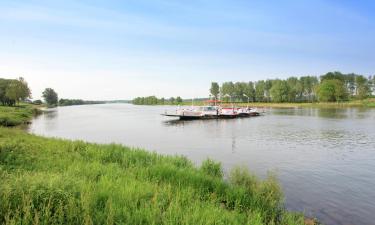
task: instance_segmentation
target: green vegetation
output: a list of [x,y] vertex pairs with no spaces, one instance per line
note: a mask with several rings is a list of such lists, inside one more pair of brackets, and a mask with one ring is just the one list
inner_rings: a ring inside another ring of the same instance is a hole
[[28,121],[30,121],[33,116],[39,113],[39,109],[31,105],[27,104],[21,104],[23,105],[15,106],[0,106],[0,126],[15,126],[28,123]]
[[[304,76],[299,78],[295,77],[290,77],[285,80],[278,79],[272,80],[262,80],[255,82],[225,82],[221,84],[219,96],[226,102],[272,102],[279,103],[286,102],[291,103],[314,102],[330,102],[354,100],[362,100],[370,97],[373,92],[375,92],[375,76],[371,76],[367,78],[361,75],[353,74],[343,74],[339,72],[330,72],[319,77],[312,76]],[[214,83],[213,81],[210,91],[211,95],[214,96],[212,90]]]
[[175,97],[177,98],[172,97],[168,99],[168,100],[164,98],[160,98],[160,99],[154,96],[149,96],[147,97],[138,97],[132,100],[132,103],[136,105],[170,105],[181,104],[183,101],[181,97],[179,96]]
[[103,101],[90,101],[79,99],[61,99],[63,98],[59,99],[58,105],[60,106],[64,106],[79,105],[96,104],[103,104],[107,102]]
[[[251,103],[243,102],[238,102],[234,104],[237,106],[243,106],[245,107],[249,105],[251,107],[261,107],[284,108],[298,108],[303,107],[326,108],[333,108],[356,107],[375,107],[375,98],[366,98],[368,99],[360,100],[354,100],[338,102],[317,102],[307,103],[301,102],[303,103],[297,102],[283,102],[279,103],[275,102],[249,102]],[[204,101],[196,101],[195,100],[194,105],[199,106],[205,105],[208,104]],[[222,103],[220,105],[229,107],[233,105],[230,103]],[[183,102],[183,105],[191,105],[191,102]]]
[[[34,136],[18,129],[0,127],[0,224],[289,224],[304,224],[303,214],[289,212],[284,209],[282,192],[274,176],[270,174],[266,180],[260,180],[243,168],[234,168],[226,182],[223,178],[223,172],[220,164],[211,160],[205,160],[199,169],[184,157],[174,156],[164,156],[138,149],[133,149],[116,144],[105,145],[91,144],[80,141],[72,141]],[[0,107],[0,118],[10,117],[21,118],[22,123],[32,117],[32,105],[22,105],[18,107]]]
[[50,107],[57,106],[58,102],[58,94],[54,91],[55,90],[51,88],[47,88],[43,91],[42,96],[47,105],[48,106]]
[[213,82],[212,81],[210,91],[210,95],[215,99],[213,100],[217,100],[219,96],[220,90],[219,84],[217,82]]
[[[306,105],[312,106],[323,105],[319,103],[332,102],[346,102],[345,106],[372,106],[373,103],[368,104],[366,99],[370,98],[375,91],[375,76],[370,76],[367,78],[362,75],[354,74],[343,74],[339,72],[330,72],[318,77],[314,76],[290,77],[284,80],[279,79],[269,80],[262,80],[254,82],[225,82],[220,85],[216,82],[212,82],[209,91],[211,99],[220,99],[225,103],[229,103],[233,102],[237,104],[246,103],[250,102],[254,105],[271,106],[280,103],[292,103],[293,106]],[[147,97],[139,97],[134,99],[131,103],[139,105],[160,105],[167,104],[190,105],[192,100],[186,100],[171,98],[167,100],[163,98],[159,99],[153,96]],[[199,105],[204,104],[199,101],[194,101],[194,104]]]
[[348,96],[348,92],[347,91],[344,87],[343,82],[337,79],[326,79],[321,82],[321,84],[317,87],[317,91],[319,98],[322,102],[333,102],[347,100]]
[[262,181],[252,175],[245,169],[237,168],[232,171],[227,182],[223,180],[221,165],[210,160],[204,162],[200,168],[194,167],[192,163],[184,157],[172,156],[162,156],[157,154],[113,144],[109,145],[90,144],[79,141],[69,141],[35,136],[16,129],[0,128],[0,203],[0,224],[7,224],[290,224],[304,224],[303,215],[285,211],[282,204],[283,195],[277,182],[273,175]]
[[21,77],[18,79],[6,79],[0,78],[0,104],[4,106],[6,105],[9,106],[13,106],[17,103],[18,105],[20,101],[24,101],[25,100],[31,96],[31,92],[26,81]]

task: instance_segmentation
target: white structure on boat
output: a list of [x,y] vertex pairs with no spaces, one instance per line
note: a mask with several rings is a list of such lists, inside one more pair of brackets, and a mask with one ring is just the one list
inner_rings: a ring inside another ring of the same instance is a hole
[[232,107],[210,106],[192,106],[187,108],[178,108],[174,113],[169,113],[165,112],[164,116],[176,117],[187,120],[192,119],[209,119],[230,118],[245,117],[256,116],[260,116],[256,109],[252,109],[248,107]]

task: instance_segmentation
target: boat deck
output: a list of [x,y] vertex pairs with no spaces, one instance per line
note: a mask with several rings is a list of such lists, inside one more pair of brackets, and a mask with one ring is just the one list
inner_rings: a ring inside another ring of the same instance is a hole
[[161,115],[169,117],[177,117],[181,120],[188,120],[207,119],[225,119],[238,118],[249,117],[260,116],[260,113],[256,112],[252,112],[250,113],[243,113],[232,115],[208,115],[190,114],[185,114],[187,115],[181,114],[167,114],[169,113],[161,114]]

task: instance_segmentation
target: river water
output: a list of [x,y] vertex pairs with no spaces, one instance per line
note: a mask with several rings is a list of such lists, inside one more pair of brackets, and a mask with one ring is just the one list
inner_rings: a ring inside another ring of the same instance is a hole
[[264,177],[269,170],[275,172],[282,185],[285,195],[287,209],[302,211],[308,216],[316,217],[325,224],[375,224],[375,110],[358,108],[332,109],[305,108],[299,109],[265,109],[263,116],[248,118],[220,120],[188,121],[176,121],[159,115],[174,107],[164,106],[136,106],[128,104],[105,104],[99,105],[70,106],[54,109],[34,119],[29,128],[30,132],[40,135],[82,140],[100,143],[121,143],[128,146],[138,147],[164,154],[183,154],[198,164],[208,157],[221,162],[226,172],[235,165],[244,165],[259,176]]

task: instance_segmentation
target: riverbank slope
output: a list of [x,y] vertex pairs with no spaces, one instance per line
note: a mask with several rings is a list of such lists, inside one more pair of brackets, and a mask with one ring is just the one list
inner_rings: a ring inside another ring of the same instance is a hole
[[11,126],[16,126],[24,124],[27,124],[32,118],[34,116],[40,113],[42,113],[41,112],[38,106],[27,104],[20,104],[22,105],[12,107],[6,106],[0,106],[0,126],[10,127]]

